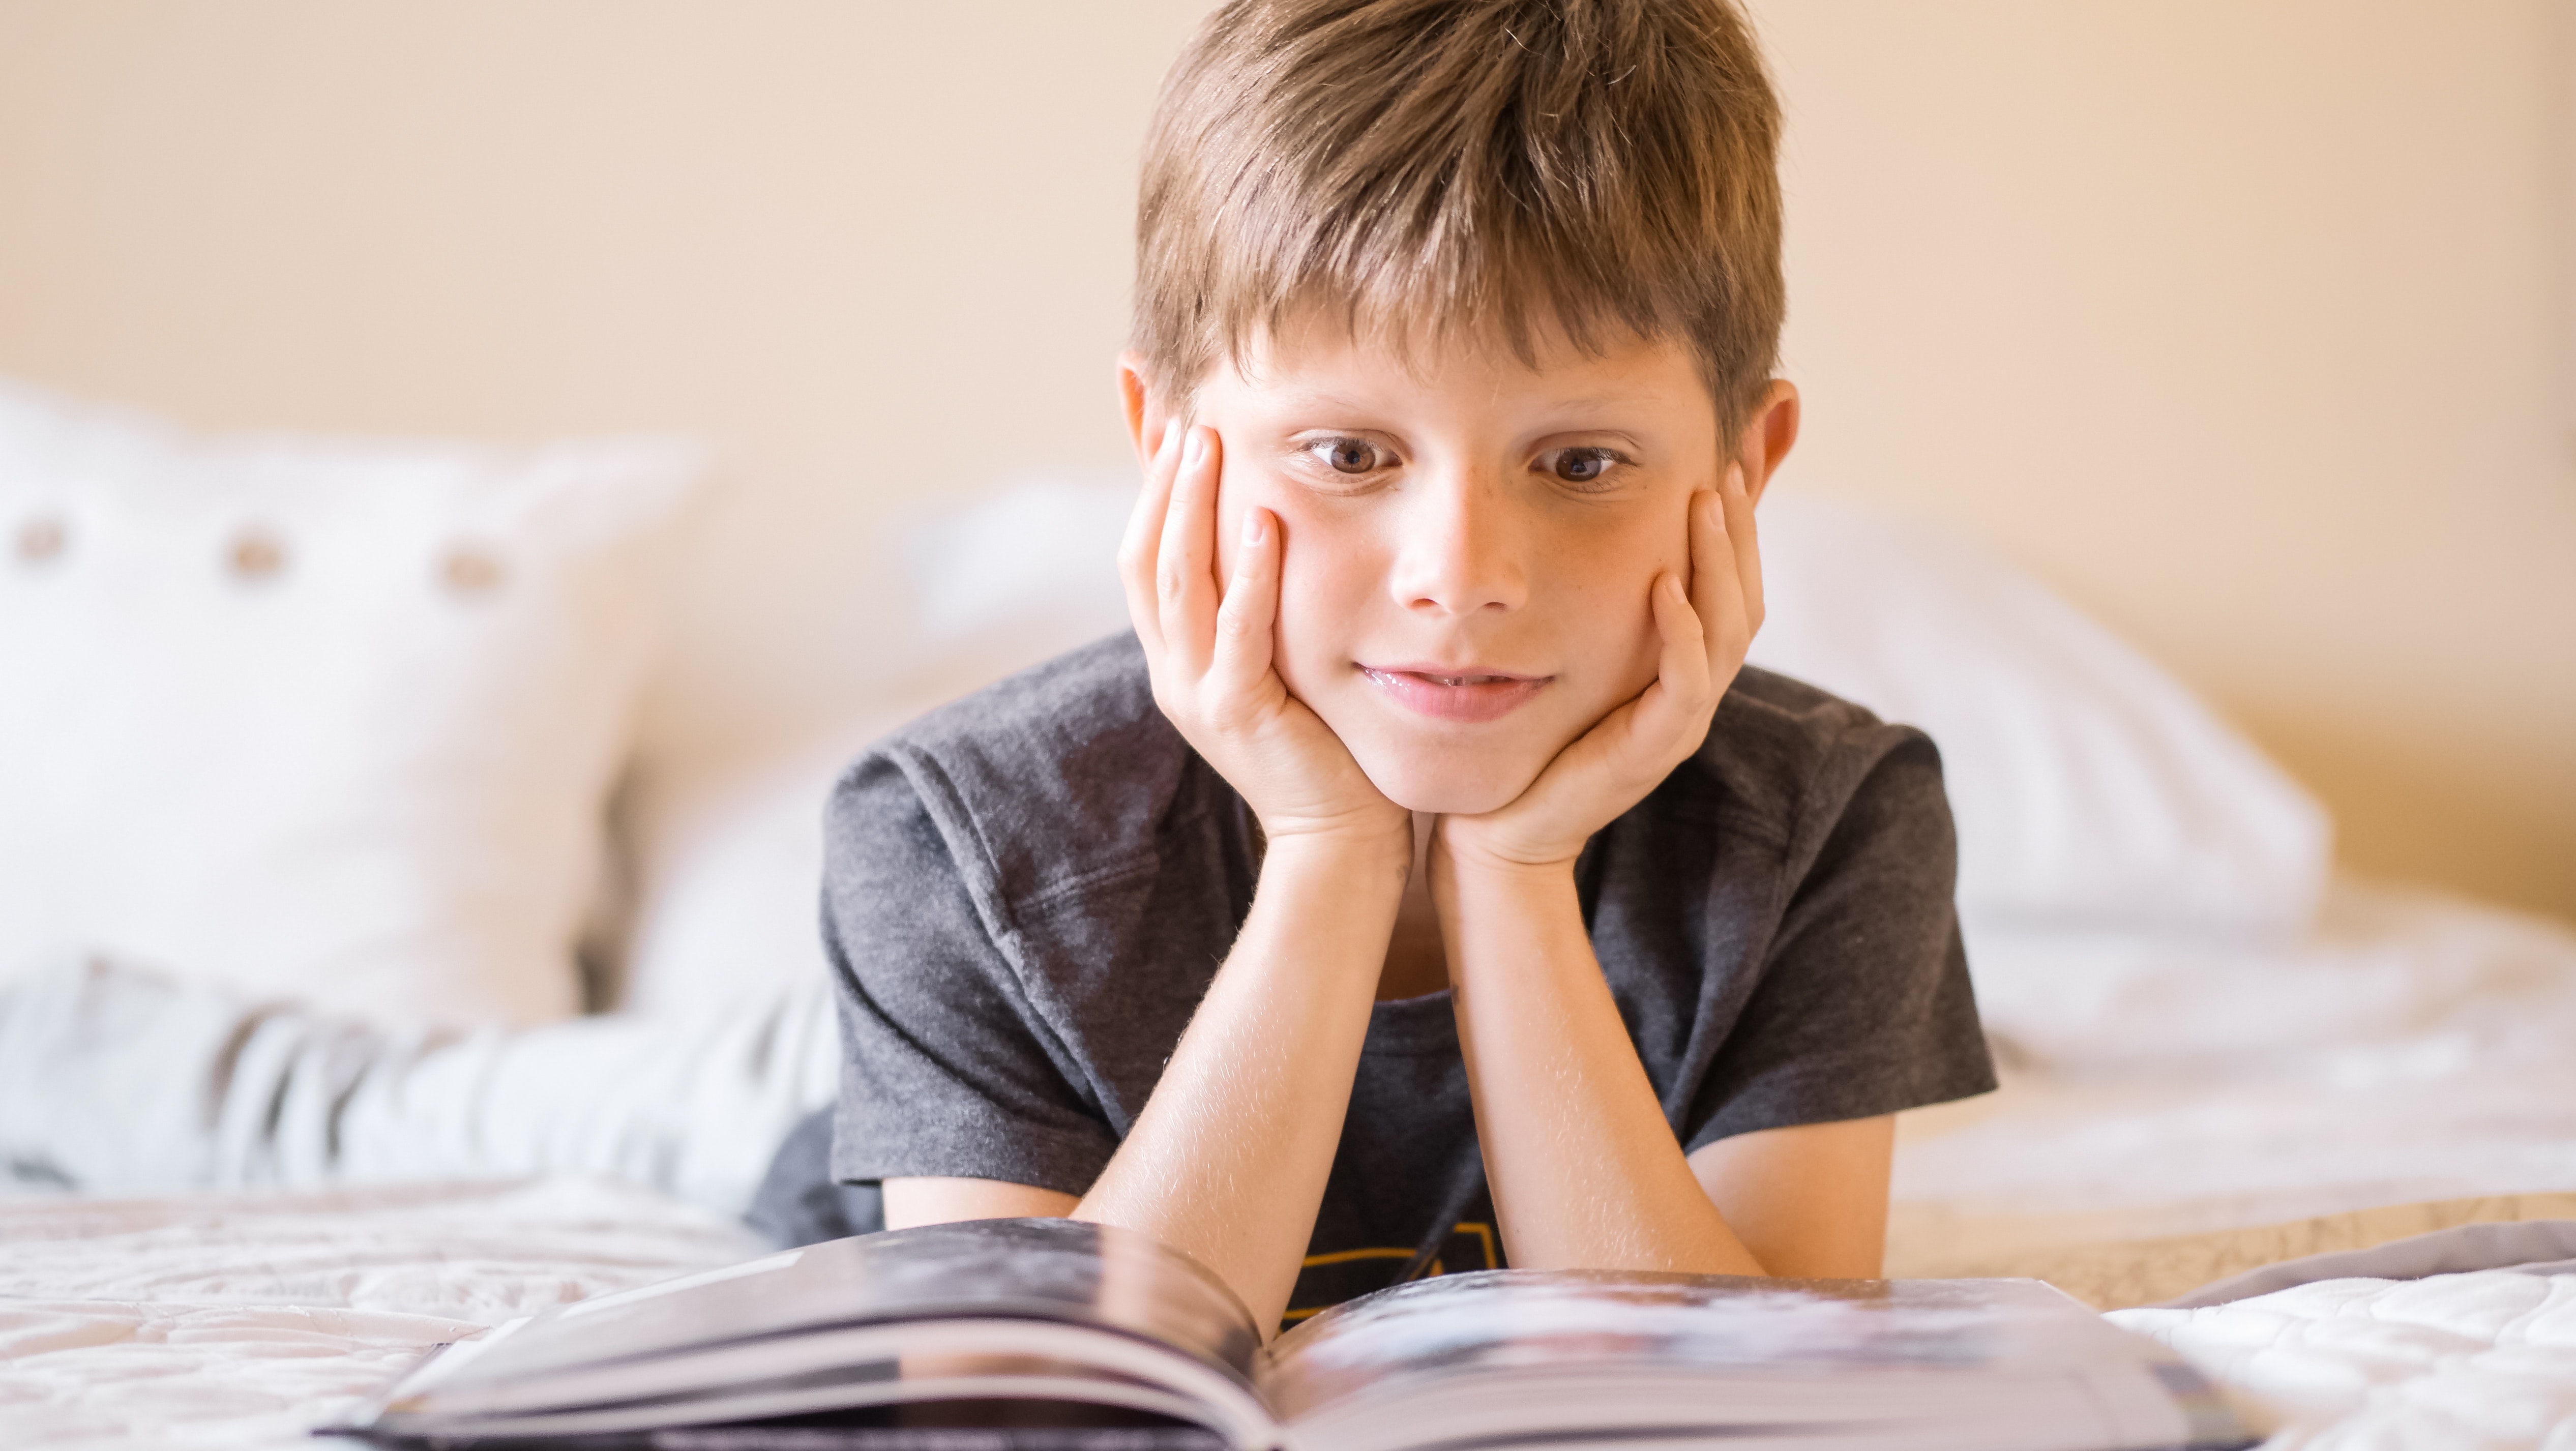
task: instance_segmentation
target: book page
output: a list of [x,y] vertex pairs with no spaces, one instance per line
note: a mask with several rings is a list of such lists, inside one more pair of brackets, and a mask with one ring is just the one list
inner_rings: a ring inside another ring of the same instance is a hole
[[598,1311],[581,1302],[538,1316],[515,1337],[506,1354],[484,1357],[474,1369],[485,1375],[525,1375],[602,1359],[625,1359],[834,1325],[1010,1314],[1096,1325],[1150,1338],[1247,1377],[1260,1339],[1232,1292],[1205,1270],[1145,1237],[1072,1220],[1032,1219],[974,1221],[830,1241],[662,1286],[624,1292]]
[[[2196,1438],[2152,1363],[2172,1359],[2152,1343],[2124,1334],[2049,1287],[2032,1281],[1804,1281],[1675,1275],[1500,1271],[1419,1280],[1334,1308],[1279,1339],[1266,1357],[1261,1386],[1274,1414],[1302,1444],[1402,1446],[1413,1432],[1471,1438],[1486,1419],[1532,1434],[1659,1426],[1701,1434],[1843,1433],[1911,1418],[1977,1425],[1997,1407],[2038,1445],[2186,1445]],[[1982,1444],[2021,1445],[2023,1436],[2006,1435]]]

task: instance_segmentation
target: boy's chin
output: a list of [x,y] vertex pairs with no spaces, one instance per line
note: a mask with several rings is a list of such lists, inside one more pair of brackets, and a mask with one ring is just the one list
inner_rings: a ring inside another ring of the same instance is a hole
[[1516,800],[1535,778],[1538,768],[1448,756],[1444,759],[1419,759],[1408,753],[1376,753],[1355,750],[1355,758],[1383,796],[1412,812],[1440,815],[1477,815],[1496,810]]

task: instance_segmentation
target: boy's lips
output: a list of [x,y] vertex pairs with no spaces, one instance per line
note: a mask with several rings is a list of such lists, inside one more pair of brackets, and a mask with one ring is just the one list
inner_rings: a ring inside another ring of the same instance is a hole
[[1554,678],[1516,675],[1471,667],[1453,667],[1434,664],[1359,665],[1362,674],[1408,709],[1437,719],[1472,723],[1496,720],[1526,702]]

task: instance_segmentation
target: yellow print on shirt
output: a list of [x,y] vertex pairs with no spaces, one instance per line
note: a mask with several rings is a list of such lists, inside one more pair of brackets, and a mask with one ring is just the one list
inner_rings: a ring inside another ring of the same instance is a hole
[[[1367,1247],[1326,1252],[1305,1257],[1282,1326],[1294,1325],[1334,1305],[1392,1285],[1417,1255],[1416,1247]],[[1428,1278],[1450,1273],[1503,1267],[1497,1237],[1490,1222],[1458,1222],[1443,1245],[1415,1278]]]

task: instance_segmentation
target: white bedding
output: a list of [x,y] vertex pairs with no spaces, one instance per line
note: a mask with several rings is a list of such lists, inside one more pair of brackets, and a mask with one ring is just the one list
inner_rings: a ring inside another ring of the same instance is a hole
[[2120,938],[1988,943],[1978,968],[1981,1007],[2007,1043],[2033,1060],[2007,1070],[2001,1092],[1901,1119],[1892,1248],[1901,1260],[1937,1238],[1955,1258],[2007,1243],[2027,1246],[2208,1231],[2416,1201],[2576,1191],[2576,933],[2556,925],[2433,894],[2340,881],[2313,936],[2269,949]]
[[[2130,938],[2026,940],[1984,950],[1979,992],[2022,1060],[1996,1095],[1904,1116],[1889,1238],[1892,1274],[2044,1273],[2104,1304],[2136,1303],[2103,1290],[2166,1296],[2246,1266],[2226,1253],[2248,1243],[2344,1247],[2291,1221],[2435,1200],[2446,1213],[2382,1212],[2376,1238],[2475,1217],[2570,1216],[2576,1177],[2576,937],[2559,926],[2423,893],[2340,882],[2308,939],[2271,948]],[[2576,1276],[2486,1272],[2403,1280],[2331,1280],[2199,1310],[2113,1309],[2115,1323],[2162,1338],[2216,1379],[2282,1418],[2270,1448],[2576,1449]]]
[[2264,1451],[2507,1451],[2507,1447],[2563,1451],[2576,1446],[2576,1274],[2534,1275],[2497,1270],[2402,1281],[2341,1278],[2196,1311],[2141,1309],[2110,1312],[2113,1322],[2163,1341],[2224,1384],[2260,1399],[2280,1423]]
[[570,1172],[615,1176],[724,1211],[742,1209],[790,1126],[833,1093],[840,1051],[827,982],[818,971],[802,982],[749,993],[725,1010],[601,1015],[512,1033],[399,1034],[107,963],[73,962],[0,991],[0,1177],[55,1178],[95,1194],[144,1195],[196,1187],[300,1189],[347,1184],[509,1179]]
[[565,1178],[523,1184],[381,1189],[312,1195],[209,1195],[116,1202],[34,1195],[0,1198],[0,1442],[13,1447],[315,1447],[307,1429],[345,1415],[432,1345],[547,1306],[739,1260],[765,1249],[729,1217],[612,1181]]

